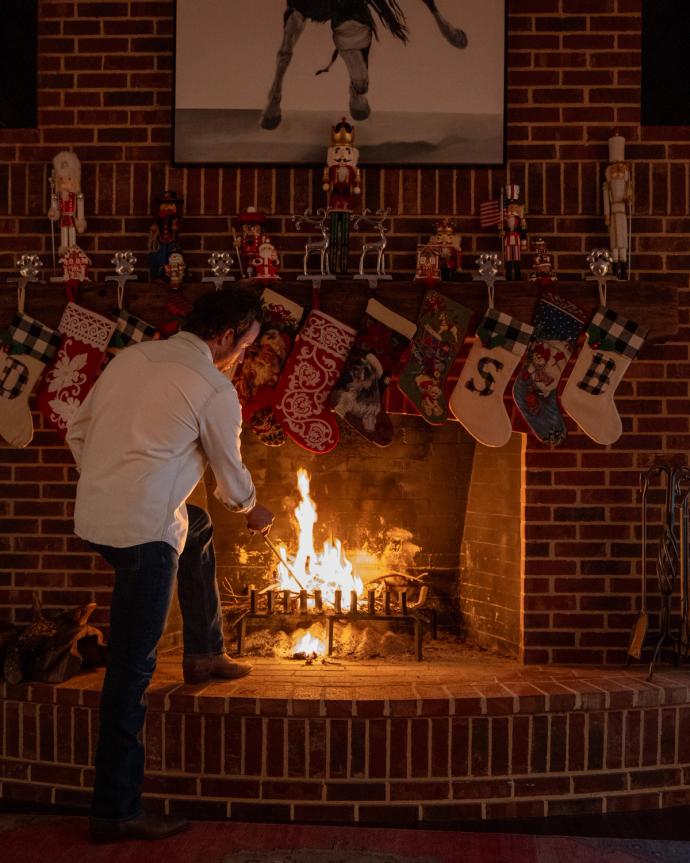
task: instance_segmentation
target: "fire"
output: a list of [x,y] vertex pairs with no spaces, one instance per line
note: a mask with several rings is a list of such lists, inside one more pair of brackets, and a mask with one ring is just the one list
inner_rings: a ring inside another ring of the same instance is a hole
[[293,648],[293,654],[303,653],[307,656],[313,655],[324,655],[326,651],[324,642],[313,636],[307,631],[295,644]]
[[[314,547],[314,527],[318,519],[316,504],[310,496],[310,477],[305,469],[300,468],[297,473],[297,484],[301,499],[294,512],[299,527],[298,546],[295,556],[291,560],[284,546],[279,547],[281,557],[291,566],[303,587],[311,593],[316,589],[321,589],[324,601],[333,603],[336,589],[343,591],[343,596],[348,597],[350,592],[354,590],[359,595],[363,590],[362,580],[353,573],[353,565],[346,557],[340,540],[326,541],[320,553]],[[278,563],[277,570],[281,588],[295,590],[297,586],[286,566]]]

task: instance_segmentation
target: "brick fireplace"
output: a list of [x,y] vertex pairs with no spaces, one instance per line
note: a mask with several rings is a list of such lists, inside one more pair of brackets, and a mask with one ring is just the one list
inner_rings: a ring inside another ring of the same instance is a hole
[[[616,396],[625,434],[610,448],[596,446],[569,422],[569,437],[561,447],[549,450],[516,429],[510,444],[497,452],[474,444],[455,423],[433,431],[416,418],[400,417],[395,445],[382,453],[347,435],[333,455],[320,459],[288,448],[279,458],[247,436],[244,450],[261,486],[280,509],[277,530],[288,535],[287,514],[297,462],[310,468],[322,522],[327,516],[355,545],[379,518],[404,523],[422,549],[418,569],[433,570],[437,592],[447,598],[444,615],[474,642],[519,658],[519,671],[473,669],[468,677],[412,677],[401,690],[385,669],[345,690],[325,676],[293,680],[264,669],[249,688],[186,692],[167,665],[151,696],[147,732],[151,798],[163,809],[236,817],[407,821],[520,816],[687,803],[689,700],[684,672],[646,684],[640,674],[620,671],[639,595],[640,511],[636,472],[657,461],[685,462],[690,436],[687,234],[690,230],[687,129],[639,126],[640,0],[510,0],[509,7],[507,148],[511,181],[524,188],[530,234],[548,240],[563,289],[594,304],[594,290],[581,282],[587,250],[606,243],[600,191],[607,139],[615,126],[626,138],[634,174],[633,267],[639,282],[609,290],[611,306],[652,326],[652,338],[632,365]],[[108,313],[115,293],[101,285],[114,251],[131,247],[139,258],[140,283],[129,290],[130,309],[155,323],[164,316],[165,289],[143,283],[152,200],[161,189],[176,189],[186,200],[182,242],[196,281],[184,289],[193,296],[210,251],[229,248],[229,218],[252,204],[265,210],[281,253],[287,291],[300,265],[304,239],[289,222],[290,214],[321,205],[319,168],[178,168],[169,163],[173,2],[46,2],[40,3],[39,129],[0,131],[0,279],[7,281],[17,252],[35,252],[50,260],[47,169],[57,150],[72,145],[82,158],[89,227],[83,244],[94,262],[97,285],[82,294],[84,304]],[[95,624],[106,628],[111,574],[70,531],[75,474],[68,451],[38,420],[34,443],[24,451],[0,447],[0,617],[22,623],[29,619],[33,590],[48,610],[96,601]],[[59,687],[3,688],[2,797],[82,806],[89,788],[98,677]],[[466,276],[478,251],[496,251],[496,237],[478,228],[479,205],[507,181],[507,168],[363,168],[364,206],[392,206],[391,268],[399,277],[387,298],[414,317],[420,291],[410,281],[416,245],[439,215],[452,214],[463,237]],[[221,578],[258,578],[269,567],[268,553],[249,543],[247,564],[237,550],[246,541],[216,513]],[[26,310],[56,325],[63,300],[53,287],[30,289]],[[535,293],[526,285],[498,290],[498,304],[529,321]],[[447,289],[479,315],[485,294],[468,280]],[[353,282],[334,288],[332,314],[344,317],[340,296],[357,294]],[[15,308],[11,289],[0,297],[3,327]],[[604,663],[612,670],[603,674],[587,667]]]

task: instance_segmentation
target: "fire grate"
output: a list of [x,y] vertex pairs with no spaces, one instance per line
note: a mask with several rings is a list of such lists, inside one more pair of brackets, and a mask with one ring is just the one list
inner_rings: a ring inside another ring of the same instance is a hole
[[[279,591],[271,590],[259,591],[253,587],[249,587],[249,604],[234,621],[238,655],[242,656],[245,648],[248,622],[253,621],[262,622],[265,626],[268,622],[308,628],[312,623],[326,622],[328,637],[328,657],[333,654],[336,624],[340,622],[402,622],[410,624],[413,630],[416,660],[422,662],[424,632],[428,629],[433,640],[437,639],[437,621],[435,609],[427,604],[428,585],[420,588],[418,597],[414,603],[408,602],[408,592],[405,588],[394,591],[385,588],[381,597],[374,588],[367,591],[366,610],[360,608],[360,601],[356,591],[350,591],[349,609],[344,610],[342,591],[336,589],[332,608],[327,609],[324,604],[321,590],[315,589],[311,595],[304,589],[297,592],[286,590]],[[313,599],[313,606],[309,607],[309,599]]]

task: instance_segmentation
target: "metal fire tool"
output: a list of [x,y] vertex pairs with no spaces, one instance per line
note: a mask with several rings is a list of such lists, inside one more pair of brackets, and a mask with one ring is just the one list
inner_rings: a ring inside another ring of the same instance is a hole
[[267,533],[261,532],[259,533],[266,544],[276,557],[280,561],[297,584],[302,591],[304,588],[291,565],[282,557],[278,549],[270,539]]
[[640,659],[648,629],[648,617],[646,601],[647,523],[647,495],[651,473],[657,468],[651,468],[646,471],[640,473],[640,487],[642,500],[641,575],[641,605],[638,617],[633,626],[626,663],[628,666],[631,658]]

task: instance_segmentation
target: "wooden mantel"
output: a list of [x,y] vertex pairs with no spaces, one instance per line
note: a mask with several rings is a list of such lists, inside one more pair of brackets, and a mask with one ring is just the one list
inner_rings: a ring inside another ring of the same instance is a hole
[[[415,321],[426,286],[423,282],[404,281],[381,282],[373,293],[366,281],[341,279],[334,281],[323,281],[321,289],[321,309],[355,328],[363,315],[369,298],[374,297],[397,313]],[[608,286],[608,305],[621,315],[649,327],[649,341],[666,341],[676,335],[679,327],[678,287],[664,283],[611,281]],[[127,284],[125,306],[132,313],[157,326],[170,318],[169,303],[181,294],[191,300],[214,288],[210,283],[185,283],[178,292],[163,284],[132,281]],[[531,321],[541,289],[531,282],[496,282],[496,308],[526,322]],[[27,286],[25,311],[49,326],[57,326],[66,302],[65,290],[58,284],[31,284]],[[482,282],[437,282],[437,291],[470,308],[475,313],[468,330],[471,334],[487,304],[487,291]],[[306,307],[311,304],[312,282],[281,280],[272,282],[242,281],[228,284],[225,289],[261,291],[266,284]],[[110,316],[116,306],[115,284],[110,282],[86,284],[78,292],[78,302],[86,307]],[[591,281],[558,281],[549,290],[592,311],[600,304],[596,283]],[[0,327],[6,327],[16,310],[16,293],[11,284],[6,284],[0,294]]]

